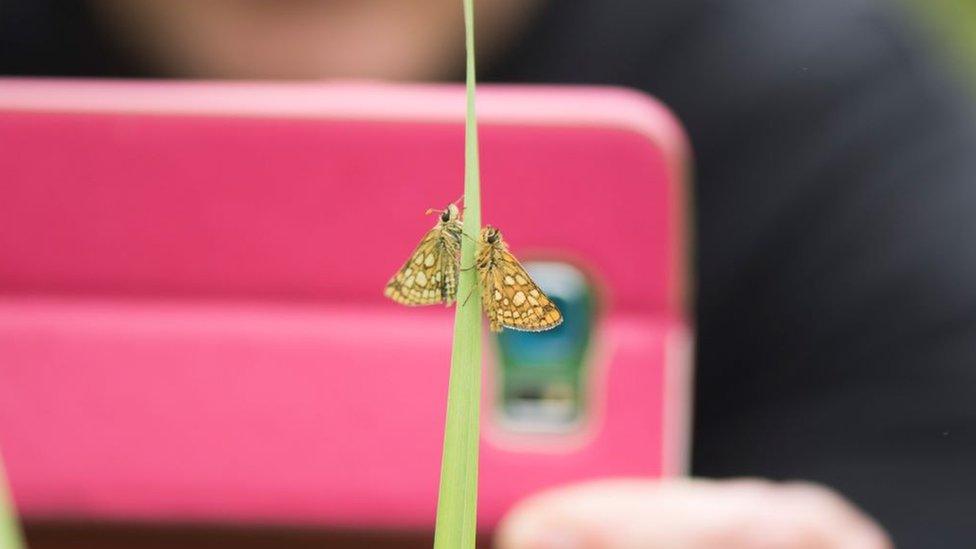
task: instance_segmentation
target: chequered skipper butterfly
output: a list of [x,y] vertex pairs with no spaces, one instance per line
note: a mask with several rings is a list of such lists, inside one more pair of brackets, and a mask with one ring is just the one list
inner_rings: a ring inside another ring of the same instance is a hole
[[545,331],[556,327],[564,321],[562,315],[554,303],[542,291],[508,249],[499,231],[491,226],[486,226],[481,232],[477,250],[476,263],[482,295],[483,309],[489,320],[489,326],[492,331],[499,332],[504,327],[522,331]]
[[459,210],[456,205],[452,204],[441,211],[437,224],[427,232],[403,267],[389,280],[384,293],[393,300],[404,305],[416,306],[443,303],[448,306],[456,301],[459,270],[459,258],[462,229]]

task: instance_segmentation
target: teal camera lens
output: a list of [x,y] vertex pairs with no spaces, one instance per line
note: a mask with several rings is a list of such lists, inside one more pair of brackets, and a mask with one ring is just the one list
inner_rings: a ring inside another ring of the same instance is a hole
[[500,383],[497,403],[503,425],[512,430],[531,432],[564,432],[577,426],[585,415],[587,403],[587,360],[595,319],[595,296],[593,286],[582,270],[568,263],[552,261],[532,261],[523,263],[527,271],[559,308],[563,314],[564,320],[560,326],[544,332],[523,332],[507,329],[496,336]]

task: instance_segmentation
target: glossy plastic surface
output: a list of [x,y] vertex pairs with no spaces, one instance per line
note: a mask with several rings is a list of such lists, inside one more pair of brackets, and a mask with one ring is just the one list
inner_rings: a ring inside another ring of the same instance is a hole
[[[463,157],[463,88],[350,84],[201,84],[0,80],[0,439],[16,501],[30,517],[304,523],[332,526],[427,528],[433,523],[453,314],[443,309],[412,310],[384,301],[381,288],[433,221],[423,210],[443,206],[460,195]],[[668,111],[646,97],[615,88],[481,88],[483,219],[499,226],[519,257],[568,257],[592,271],[605,288],[604,312],[596,334],[593,376],[595,412],[582,433],[530,444],[487,420],[482,454],[480,521],[489,528],[515,499],[546,486],[595,476],[676,474],[683,466],[689,368],[684,310],[683,223],[685,140]]]

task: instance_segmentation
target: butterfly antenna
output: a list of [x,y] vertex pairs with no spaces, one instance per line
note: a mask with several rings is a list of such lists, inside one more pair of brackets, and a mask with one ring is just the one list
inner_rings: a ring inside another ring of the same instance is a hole
[[[425,211],[425,215],[429,215],[433,213],[443,213],[446,209],[439,209],[431,208]],[[459,198],[450,204],[457,205],[464,200],[464,195],[462,194]]]

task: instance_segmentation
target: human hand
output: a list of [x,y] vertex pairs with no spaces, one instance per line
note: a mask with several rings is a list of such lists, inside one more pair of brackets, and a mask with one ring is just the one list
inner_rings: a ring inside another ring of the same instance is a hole
[[894,545],[875,522],[836,493],[824,487],[808,483],[777,483],[754,479],[718,481],[683,479],[659,481],[639,479],[600,480],[557,489],[529,497],[511,510],[500,526],[496,539],[498,549],[891,549]]

